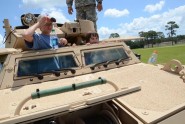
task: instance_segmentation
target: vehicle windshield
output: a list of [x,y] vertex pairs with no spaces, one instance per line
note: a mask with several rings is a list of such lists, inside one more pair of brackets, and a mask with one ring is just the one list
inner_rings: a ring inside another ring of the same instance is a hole
[[44,72],[60,71],[60,70],[65,69],[77,67],[77,65],[73,57],[73,55],[65,55],[61,56],[54,56],[45,58],[41,58],[29,60],[28,59],[26,60],[20,60],[18,63],[18,68],[17,75],[18,77],[22,76],[26,76],[37,74],[46,73]]
[[94,51],[92,51],[84,52],[85,64],[86,65],[95,64],[103,62],[112,61],[121,59],[125,59],[129,58],[125,51],[124,52],[123,48],[114,48],[110,49],[105,49]]

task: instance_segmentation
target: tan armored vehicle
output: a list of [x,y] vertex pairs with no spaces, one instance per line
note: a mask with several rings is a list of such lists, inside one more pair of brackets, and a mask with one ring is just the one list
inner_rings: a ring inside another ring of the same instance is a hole
[[[101,41],[97,44],[70,46],[56,49],[38,50],[27,50],[21,35],[24,29],[29,26],[29,22],[33,22],[37,15],[30,14],[26,14],[21,17],[27,25],[16,27],[12,29],[7,19],[4,20],[4,26],[7,35],[6,40],[6,48],[0,48],[0,61],[2,65],[0,72],[0,123],[3,124],[185,124],[185,72],[184,68],[179,61],[175,60],[170,61],[164,66],[158,66],[142,63],[125,44],[123,39],[110,39],[106,41]],[[93,29],[92,23],[86,20],[84,23],[78,22],[66,23],[63,25],[58,24],[57,31],[59,37],[75,36],[82,37],[87,29],[80,26],[86,26]]]

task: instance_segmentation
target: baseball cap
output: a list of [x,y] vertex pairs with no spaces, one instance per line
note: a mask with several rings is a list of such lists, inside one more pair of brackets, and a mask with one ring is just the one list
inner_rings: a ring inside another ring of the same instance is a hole
[[[48,16],[51,22],[56,22],[56,19],[53,17]],[[41,17],[46,16],[48,15],[41,15],[41,14],[37,17],[37,21],[41,19]]]

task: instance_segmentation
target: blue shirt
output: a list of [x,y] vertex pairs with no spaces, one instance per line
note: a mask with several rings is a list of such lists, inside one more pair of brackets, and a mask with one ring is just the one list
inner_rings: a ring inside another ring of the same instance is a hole
[[25,41],[26,45],[27,45],[27,47],[35,50],[46,49],[51,49],[52,47],[52,45],[50,43],[50,36],[48,35],[34,33],[33,36],[33,42],[31,42]]

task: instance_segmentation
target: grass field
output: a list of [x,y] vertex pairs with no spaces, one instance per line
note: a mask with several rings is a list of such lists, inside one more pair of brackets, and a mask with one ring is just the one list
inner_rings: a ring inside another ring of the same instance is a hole
[[138,49],[133,49],[134,52],[141,55],[141,61],[145,63],[147,63],[149,58],[155,49],[156,50],[158,51],[157,64],[163,64],[173,59],[177,59],[177,60],[181,61],[182,64],[185,65],[185,45],[177,45],[173,46],[159,47],[152,48]]

